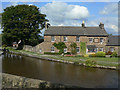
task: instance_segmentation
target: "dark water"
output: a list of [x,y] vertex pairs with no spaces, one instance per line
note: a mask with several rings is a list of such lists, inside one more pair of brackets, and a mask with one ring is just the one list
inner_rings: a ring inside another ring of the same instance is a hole
[[117,88],[118,86],[118,71],[114,70],[101,69],[95,68],[88,68],[80,66],[77,66],[69,64],[65,64],[57,62],[55,62],[44,60],[37,59],[29,57],[21,56],[16,56],[8,54],[9,55],[3,55],[1,61],[2,59],[2,72],[16,75],[23,76],[31,78],[39,79],[52,82],[54,83],[58,83],[72,85],[76,86],[85,87],[93,88],[97,87],[106,88],[104,87],[113,88]]

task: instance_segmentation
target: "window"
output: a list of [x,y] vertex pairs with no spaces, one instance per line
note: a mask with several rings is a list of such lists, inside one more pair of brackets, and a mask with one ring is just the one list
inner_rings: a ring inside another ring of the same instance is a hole
[[64,36],[64,42],[68,41],[67,40],[67,36]]
[[95,48],[94,51],[97,52],[98,52],[98,48]]
[[51,41],[54,42],[54,36],[51,36]]
[[99,51],[103,51],[103,47],[102,46],[99,50]]
[[54,52],[54,47],[51,47],[51,52]]
[[88,52],[95,52],[94,49],[95,48],[88,48]]
[[89,38],[89,42],[92,43],[93,43],[93,38]]
[[96,46],[92,45],[88,45],[87,48],[87,52],[97,52],[98,50],[98,48]]
[[76,52],[79,53],[80,49],[79,51],[79,47],[76,47]]
[[76,41],[79,42],[80,41],[80,37],[78,36],[76,36]]
[[104,39],[102,38],[100,38],[100,43],[103,43],[104,41]]
[[41,54],[42,50],[40,47],[40,52]]
[[112,46],[110,49],[111,52],[114,52],[114,48]]
[[96,43],[100,42],[99,41],[98,38],[95,38],[94,41]]
[[64,53],[67,53],[67,48],[64,48]]

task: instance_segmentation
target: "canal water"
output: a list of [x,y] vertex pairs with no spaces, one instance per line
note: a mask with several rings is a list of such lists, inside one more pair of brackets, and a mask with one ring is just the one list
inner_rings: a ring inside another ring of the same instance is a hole
[[2,60],[2,72],[4,73],[8,73],[10,74],[22,76],[30,78],[38,79],[52,82],[53,83],[59,83],[69,85],[82,87],[89,88],[117,88],[118,86],[118,71],[114,70],[103,69],[95,68],[89,68],[81,66],[68,64],[61,63],[38,59],[24,56],[14,55],[11,54],[1,55],[0,57],[2,57],[2,59],[0,59],[1,62]]

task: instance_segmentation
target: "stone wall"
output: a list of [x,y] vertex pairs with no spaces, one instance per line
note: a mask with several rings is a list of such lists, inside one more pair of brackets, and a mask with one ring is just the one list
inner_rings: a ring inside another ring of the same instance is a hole
[[[105,48],[107,40],[107,37],[94,37],[80,36],[80,42],[76,42],[76,36],[67,36],[67,42],[64,42],[63,38],[64,40],[64,36],[54,36],[55,40],[54,42],[52,41],[51,40],[51,36],[44,36],[44,42],[41,43],[34,47],[30,46],[24,46],[24,50],[31,51],[39,53],[44,54],[44,52],[51,52],[51,47],[53,47],[53,43],[55,43],[56,41],[56,43],[60,42],[60,41],[65,43],[67,47],[67,52],[70,52],[70,45],[73,41],[74,42],[77,44],[77,47],[80,47],[80,43],[81,42],[86,42],[87,45],[96,45],[94,46],[98,47],[98,49],[101,47],[103,47],[104,51],[107,50]],[[98,41],[96,44],[95,42],[91,43],[89,42],[89,38],[94,38],[92,39],[97,38],[98,40]],[[100,42],[100,38],[104,38],[104,42],[101,44]],[[60,52],[59,51],[58,49],[54,47],[54,51],[56,52]],[[78,54],[80,54],[79,52]]]
[[[3,73],[2,76],[2,88],[72,88],[75,86],[62,85],[64,84],[51,83],[46,81],[34,79],[23,77],[9,74]],[[77,87],[76,87],[74,88],[79,88]]]

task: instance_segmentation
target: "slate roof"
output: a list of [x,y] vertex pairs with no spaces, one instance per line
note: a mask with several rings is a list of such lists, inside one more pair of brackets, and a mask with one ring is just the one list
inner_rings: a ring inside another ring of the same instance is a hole
[[107,46],[120,46],[120,36],[114,36],[110,35],[109,37],[108,35],[108,41]]
[[104,36],[107,36],[108,35],[106,31],[104,30],[106,29],[102,29],[99,27],[84,27],[86,28],[82,27],[68,26],[50,26],[46,31],[45,29],[45,34],[43,35],[59,35],[74,36],[82,35],[85,36],[83,35],[90,36],[102,36],[100,35]]

